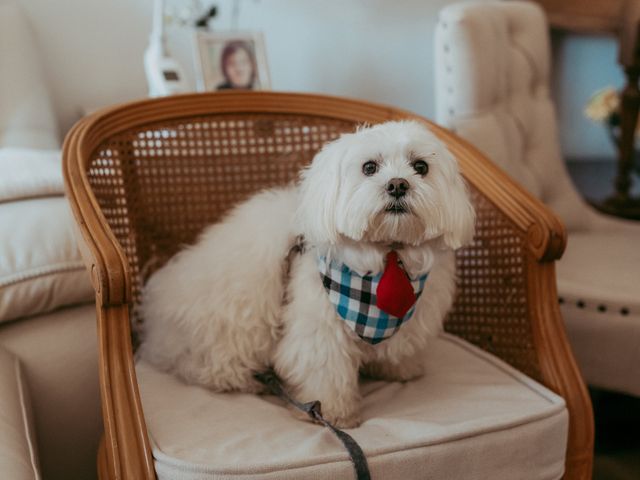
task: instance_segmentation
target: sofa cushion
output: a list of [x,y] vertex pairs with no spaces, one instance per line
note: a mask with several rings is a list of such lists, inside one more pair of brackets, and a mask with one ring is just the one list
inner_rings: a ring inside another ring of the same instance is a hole
[[62,174],[61,150],[43,150],[27,148],[10,148],[0,148],[0,190],[0,203],[21,199],[64,194],[64,188]]
[[27,147],[49,149],[59,148],[60,144],[57,120],[53,110],[45,76],[36,42],[29,24],[19,5],[12,3],[0,3],[0,78],[0,146]]
[[[19,321],[0,324],[0,346],[15,355],[20,361],[30,392],[37,436],[39,463],[43,479],[96,479],[96,455],[99,438],[103,431],[99,394],[96,319],[95,304],[85,305],[65,308]],[[12,478],[4,475],[0,467],[0,479]]]
[[40,478],[31,408],[29,401],[28,389],[23,377],[22,368],[17,358],[13,355],[0,347],[0,470],[3,478],[15,480]]
[[50,310],[61,306],[89,301],[95,297],[88,275],[79,254],[72,230],[71,215],[65,197],[52,197],[22,200],[0,204],[0,233],[2,241],[0,243],[0,322],[16,319],[20,317]]
[[[563,474],[567,437],[568,419],[564,400],[497,359],[453,336],[443,334],[434,340],[425,359],[426,373],[421,379],[407,383],[365,382],[362,386],[363,424],[349,432],[360,444],[367,456],[373,478],[427,478],[558,479]],[[137,366],[139,387],[159,479],[238,479],[351,478],[352,470],[347,455],[337,440],[324,427],[297,420],[274,398],[240,394],[217,394],[200,387],[188,385],[142,361]]]

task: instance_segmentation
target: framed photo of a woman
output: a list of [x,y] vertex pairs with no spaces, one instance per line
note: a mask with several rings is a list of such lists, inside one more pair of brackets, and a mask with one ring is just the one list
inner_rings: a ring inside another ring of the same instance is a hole
[[196,63],[198,91],[209,91],[233,89],[246,90],[264,90],[270,88],[270,82],[263,37],[259,32],[197,32],[196,37]]

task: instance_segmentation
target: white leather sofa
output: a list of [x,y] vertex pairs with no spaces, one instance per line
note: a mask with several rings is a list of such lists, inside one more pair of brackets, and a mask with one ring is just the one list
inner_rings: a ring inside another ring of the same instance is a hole
[[0,168],[0,478],[15,480],[40,478],[51,479],[90,479],[96,477],[95,454],[102,427],[99,402],[95,315],[92,289],[74,240],[70,215],[62,184],[60,139],[36,45],[25,18],[14,4],[2,3],[0,7]]
[[435,36],[437,121],[472,143],[532,193],[548,205],[562,218],[568,231],[568,244],[562,259],[557,264],[558,291],[569,338],[586,381],[591,385],[640,396],[640,295],[640,224],[616,219],[599,214],[585,203],[573,186],[562,158],[549,82],[550,70],[550,52],[548,26],[543,11],[535,3],[519,1],[466,2],[451,5],[441,10]]

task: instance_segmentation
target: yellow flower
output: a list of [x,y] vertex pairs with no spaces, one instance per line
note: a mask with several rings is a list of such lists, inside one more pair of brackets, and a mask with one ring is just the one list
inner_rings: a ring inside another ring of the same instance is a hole
[[605,122],[614,112],[618,110],[620,103],[618,92],[612,87],[607,87],[596,92],[589,100],[584,110],[585,117],[597,122]]

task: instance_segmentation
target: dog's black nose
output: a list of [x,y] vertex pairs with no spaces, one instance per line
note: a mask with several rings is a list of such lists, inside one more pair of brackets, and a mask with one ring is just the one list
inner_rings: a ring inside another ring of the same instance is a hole
[[400,197],[404,196],[409,189],[409,185],[408,181],[402,178],[392,178],[386,185],[386,190],[388,194],[396,198],[400,198]]

